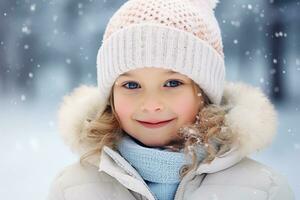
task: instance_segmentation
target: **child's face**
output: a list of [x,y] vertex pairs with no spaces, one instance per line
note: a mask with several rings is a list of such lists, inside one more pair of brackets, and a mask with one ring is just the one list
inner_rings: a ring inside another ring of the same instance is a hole
[[[129,75],[120,75],[115,82],[113,90],[114,94],[114,104],[116,113],[120,121],[122,129],[128,134],[148,146],[164,146],[179,139],[177,135],[179,128],[185,125],[194,123],[196,115],[203,106],[203,100],[202,96],[198,96],[191,79],[184,75],[160,68],[150,67],[133,70],[125,73]],[[173,120],[160,127],[148,127],[143,125],[140,121],[154,122],[167,121],[165,120]]]

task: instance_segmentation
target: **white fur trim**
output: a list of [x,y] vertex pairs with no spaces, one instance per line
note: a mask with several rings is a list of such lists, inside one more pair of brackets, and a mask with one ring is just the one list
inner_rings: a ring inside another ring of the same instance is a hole
[[[252,87],[252,86],[240,83],[226,83],[221,106],[228,106],[233,108],[226,114],[226,123],[237,133],[240,144],[239,152],[243,157],[255,151],[262,149],[272,142],[272,140],[276,132],[277,124],[277,116],[274,107],[268,99],[259,88]],[[74,90],[75,91],[70,95],[65,97],[63,102],[59,111],[59,129],[66,144],[71,147],[72,151],[80,154],[81,155],[91,148],[87,141],[82,140],[82,128],[83,128],[87,118],[91,118],[95,117],[97,112],[102,112],[106,105],[99,93],[97,87],[92,87],[82,86]]]
[[226,105],[232,106],[232,108],[226,117],[227,124],[238,134],[238,138],[241,144],[239,150],[242,156],[248,155],[253,152],[260,150],[270,144],[276,132],[277,126],[277,114],[272,104],[259,88],[252,87],[252,86],[241,83],[228,83],[225,87],[223,98],[227,101]]
[[100,96],[99,90],[95,87],[85,86],[80,86],[74,90],[71,94],[64,97],[63,102],[60,107],[58,114],[58,123],[60,132],[64,141],[66,145],[70,146],[72,152],[76,153],[81,155],[91,148],[88,143],[81,138],[82,134],[83,134],[82,130],[86,122],[86,119],[93,119],[98,112],[102,112],[106,104]]

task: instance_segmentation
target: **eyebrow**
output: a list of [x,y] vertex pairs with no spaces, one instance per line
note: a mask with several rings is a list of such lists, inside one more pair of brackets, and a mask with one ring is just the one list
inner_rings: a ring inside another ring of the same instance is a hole
[[[167,71],[164,73],[169,75],[170,73],[170,75],[173,74],[178,74],[178,72],[172,71]],[[126,72],[120,75],[121,76],[126,76],[131,77],[132,75],[128,72]]]

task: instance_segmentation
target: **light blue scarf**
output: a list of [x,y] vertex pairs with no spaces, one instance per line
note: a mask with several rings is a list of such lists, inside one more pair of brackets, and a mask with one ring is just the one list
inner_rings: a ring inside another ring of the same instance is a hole
[[[147,147],[137,143],[137,141],[129,136],[125,136],[118,145],[118,149],[120,153],[139,173],[145,181],[149,187],[151,191],[155,194],[157,199],[162,200],[169,200],[174,199],[175,194],[180,181],[179,169],[185,164],[192,163],[187,161],[185,155],[182,151],[180,152],[172,152],[165,149],[159,148],[153,148]],[[199,161],[205,158],[206,153],[203,148],[199,148],[197,154]]]

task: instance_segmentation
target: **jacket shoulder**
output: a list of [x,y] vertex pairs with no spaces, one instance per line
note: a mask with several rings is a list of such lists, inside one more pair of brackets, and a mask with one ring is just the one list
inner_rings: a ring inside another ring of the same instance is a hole
[[221,171],[207,175],[203,182],[203,185],[208,186],[216,185],[220,186],[223,185],[243,188],[248,191],[250,191],[254,194],[261,193],[262,196],[267,196],[268,199],[277,200],[284,199],[289,200],[294,199],[293,193],[285,177],[271,168],[265,165],[250,158],[246,157],[235,165],[231,167]]
[[[96,199],[93,197],[97,197],[98,199],[106,193],[101,191],[108,187],[112,187],[114,181],[111,177],[104,173],[98,171],[96,167],[89,164],[82,165],[78,162],[77,162],[65,167],[63,170],[58,173],[52,182],[50,188],[48,195],[48,200],[64,200],[79,199],[84,198],[84,196],[88,199]],[[77,195],[77,198],[74,198],[75,195]]]

